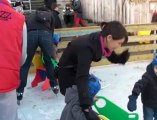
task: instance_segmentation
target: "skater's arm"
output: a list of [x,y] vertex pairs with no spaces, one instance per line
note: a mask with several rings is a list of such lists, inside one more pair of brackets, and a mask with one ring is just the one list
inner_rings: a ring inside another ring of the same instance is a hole
[[24,22],[23,29],[23,33],[22,37],[23,35],[22,46],[22,54],[21,63],[21,67],[23,65],[26,59],[27,55],[27,28],[25,23]]
[[92,102],[89,97],[88,90],[88,80],[90,67],[92,60],[92,56],[93,58],[91,51],[88,49],[83,49],[83,47],[81,52],[81,50],[79,51],[78,60],[77,69],[76,84],[78,88],[78,91],[80,102],[81,107],[82,105],[91,106],[92,104]]
[[128,60],[130,56],[130,54],[128,50],[123,51],[122,53],[118,54],[113,51],[111,55],[108,57],[106,58],[112,63],[114,63],[125,64]]
[[143,91],[149,80],[150,79],[151,79],[146,72],[142,77],[142,79],[141,79],[135,83],[134,87],[132,91],[133,94],[137,96]]

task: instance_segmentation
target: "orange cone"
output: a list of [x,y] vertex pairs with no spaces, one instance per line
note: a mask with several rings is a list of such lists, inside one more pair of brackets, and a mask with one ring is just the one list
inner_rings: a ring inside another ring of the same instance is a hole
[[49,79],[47,77],[45,81],[44,83],[45,84],[43,84],[41,89],[43,90],[41,91],[44,91],[50,88]]

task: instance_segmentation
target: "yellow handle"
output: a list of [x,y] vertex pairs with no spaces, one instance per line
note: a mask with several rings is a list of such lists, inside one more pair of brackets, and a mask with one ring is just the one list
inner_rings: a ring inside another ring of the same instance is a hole
[[101,120],[109,120],[109,119],[102,115],[98,115]]
[[44,66],[42,62],[41,56],[39,54],[35,54],[32,61],[34,65],[36,68],[36,69],[41,67],[45,67]]

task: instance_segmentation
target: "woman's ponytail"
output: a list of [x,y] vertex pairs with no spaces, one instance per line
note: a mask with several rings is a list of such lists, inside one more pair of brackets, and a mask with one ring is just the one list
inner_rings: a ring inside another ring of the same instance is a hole
[[100,25],[102,31],[103,29],[103,28],[109,23],[105,22],[102,22]]

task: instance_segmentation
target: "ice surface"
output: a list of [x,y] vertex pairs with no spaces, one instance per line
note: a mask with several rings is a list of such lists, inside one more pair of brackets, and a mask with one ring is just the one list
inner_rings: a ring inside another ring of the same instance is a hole
[[[146,66],[151,62],[149,61],[141,61],[139,62],[132,62],[128,63],[125,65],[109,65],[96,67],[92,67],[91,69],[91,73],[93,73],[97,76],[102,80],[101,82],[102,88],[98,95],[104,96],[115,103],[122,108],[127,111],[127,107],[128,97],[131,93],[131,91],[135,82],[140,79],[142,74],[146,71]],[[40,83],[37,87],[33,88],[31,88],[31,82],[34,78],[34,74],[30,74],[28,78],[28,83],[26,88],[23,100],[22,100],[18,110],[20,120],[59,120],[62,110],[65,104],[64,102],[64,98],[65,97],[60,94],[56,96],[51,90],[44,91],[41,91],[41,85],[44,83]],[[142,120],[142,108],[141,99],[139,96],[138,100],[137,111],[134,111],[139,114],[140,118],[139,120]]]

